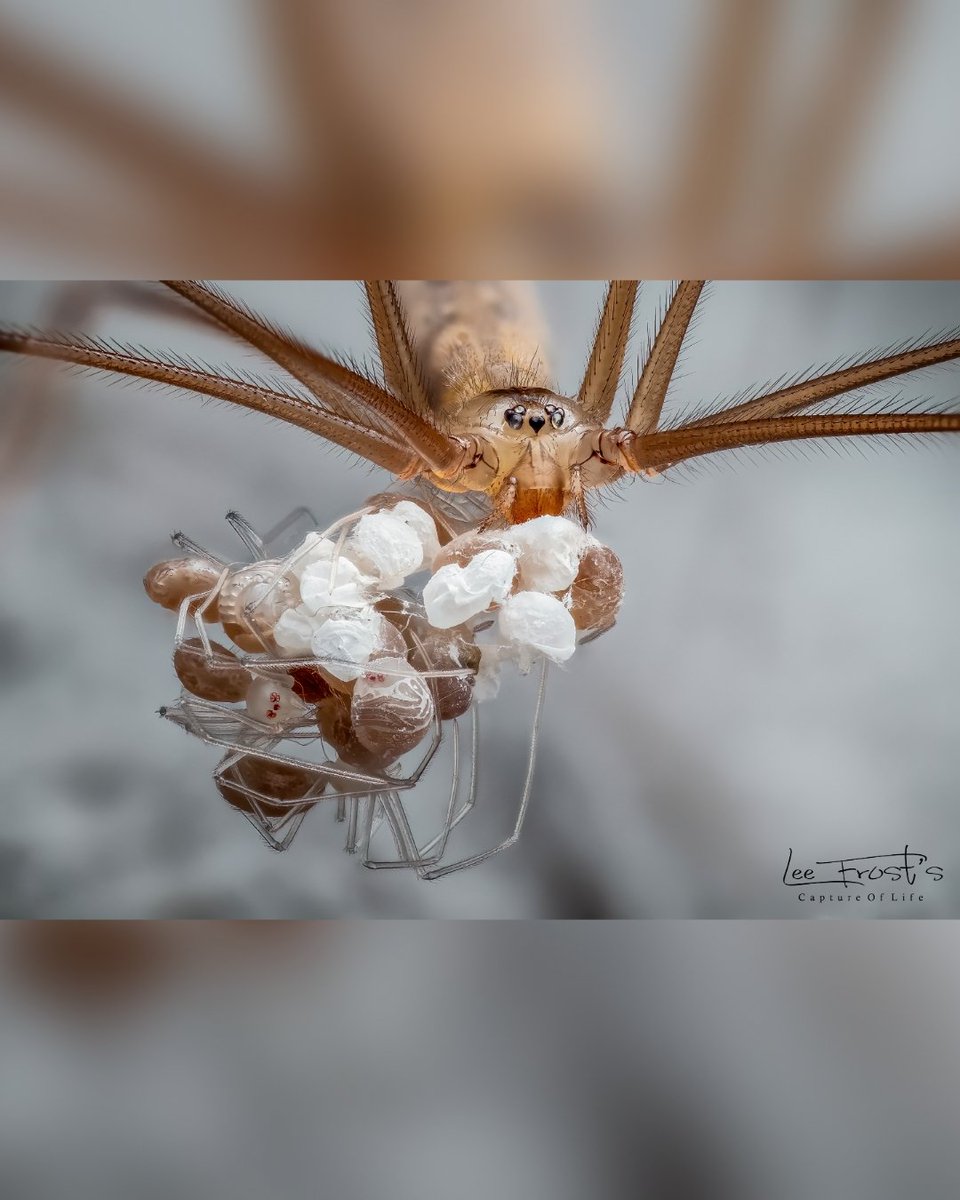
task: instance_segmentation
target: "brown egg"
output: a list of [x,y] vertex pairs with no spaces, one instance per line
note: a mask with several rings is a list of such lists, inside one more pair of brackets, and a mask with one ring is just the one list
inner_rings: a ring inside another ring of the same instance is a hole
[[[149,598],[166,609],[176,611],[186,597],[208,592],[217,584],[223,569],[211,560],[198,557],[189,557],[159,562],[149,569],[143,580],[145,590]],[[213,601],[204,614],[208,621],[218,621],[217,601]],[[190,608],[194,612],[202,600]]]
[[379,492],[364,500],[362,507],[372,509],[375,511],[387,511],[406,497],[400,494],[385,492]]
[[252,653],[273,651],[272,631],[281,613],[299,603],[299,588],[295,579],[278,575],[283,564],[278,560],[266,560],[239,569],[226,578],[218,598],[219,617],[228,636],[244,650]]
[[617,555],[609,548],[598,543],[588,545],[582,557],[577,575],[570,589],[571,614],[578,629],[582,631],[602,629],[613,623],[622,602],[624,582],[622,565]]
[[206,700],[224,703],[233,703],[244,700],[252,677],[229,649],[214,641],[210,642],[212,656],[205,656],[200,638],[192,638],[179,645],[174,655],[174,668],[181,683],[191,693]]
[[419,744],[432,726],[435,710],[434,701],[426,681],[401,658],[384,658],[370,664],[368,670],[358,679],[351,703],[351,718],[357,739],[363,746],[394,761]]
[[411,618],[408,634],[411,645],[409,661],[419,671],[439,670],[443,671],[469,667],[474,674],[461,676],[426,677],[425,681],[432,691],[440,720],[447,720],[461,716],[468,711],[472,702],[475,676],[480,660],[480,648],[473,642],[467,629],[461,626],[446,630],[436,630],[423,618]]
[[263,640],[241,626],[227,622],[223,622],[224,631],[232,642],[247,653],[268,653],[272,650],[269,644],[265,645]]
[[328,697],[332,694],[331,686],[318,668],[312,667],[303,667],[299,668],[290,668],[288,673],[293,679],[293,690],[306,704],[314,704]]
[[[276,818],[288,814],[293,802],[302,798],[316,781],[318,772],[294,765],[277,763],[252,756],[245,756],[226,772],[225,777],[216,781],[219,792],[237,810],[256,815],[252,798],[235,785],[239,782],[258,794],[257,802],[265,815]],[[288,801],[285,805],[270,801]]]
[[394,595],[387,595],[374,604],[374,608],[379,612],[396,628],[404,635],[412,614],[416,614],[417,610],[416,606],[410,601]]
[[469,531],[460,535],[443,545],[433,563],[432,570],[434,574],[440,567],[453,563],[462,567],[483,551],[495,549],[499,550],[508,549],[502,538],[493,533],[481,533],[474,531]]
[[337,691],[317,703],[317,723],[323,738],[332,750],[336,752],[344,763],[362,770],[377,773],[396,760],[387,754],[372,751],[359,742],[352,720],[351,697]]

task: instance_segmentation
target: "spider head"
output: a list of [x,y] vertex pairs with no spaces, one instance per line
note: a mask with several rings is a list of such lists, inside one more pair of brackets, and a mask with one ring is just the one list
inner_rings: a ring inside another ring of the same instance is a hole
[[579,421],[574,403],[546,389],[508,389],[487,393],[478,399],[482,401],[484,409],[482,422],[488,432],[505,441],[511,442],[550,438],[569,433]]

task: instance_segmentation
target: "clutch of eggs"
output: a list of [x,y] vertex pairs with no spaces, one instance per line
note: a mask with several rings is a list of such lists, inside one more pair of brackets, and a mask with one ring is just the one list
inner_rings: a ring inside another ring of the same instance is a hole
[[[184,689],[214,703],[244,703],[253,719],[274,728],[300,724],[313,704],[323,733],[361,766],[396,759],[423,739],[436,714],[442,721],[464,714],[474,699],[493,694],[500,662],[513,661],[525,670],[540,657],[563,663],[573,655],[579,635],[606,629],[615,621],[623,596],[623,569],[616,554],[565,517],[540,517],[506,529],[467,532],[441,546],[433,517],[411,501],[380,497],[378,510],[362,515],[339,541],[312,532],[286,560],[265,560],[230,570],[196,555],[157,563],[143,580],[150,599],[173,611],[193,597],[189,610],[209,622],[219,621],[228,637],[243,652],[291,661],[290,674],[256,675],[256,660],[241,661],[228,647],[212,641],[207,654],[198,638],[180,643],[173,664]],[[422,609],[397,597],[397,591],[412,574],[432,570],[422,589]],[[483,687],[474,692],[482,655],[471,627],[495,621],[494,645],[483,645]]]

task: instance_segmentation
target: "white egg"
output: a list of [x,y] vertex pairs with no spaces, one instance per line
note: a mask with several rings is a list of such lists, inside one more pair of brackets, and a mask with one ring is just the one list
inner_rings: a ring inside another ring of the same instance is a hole
[[303,572],[300,582],[300,589],[304,610],[312,614],[331,607],[363,608],[369,605],[372,595],[372,579],[361,571],[359,567],[341,552],[337,557],[314,561]]
[[524,652],[525,666],[529,664],[535,654],[540,654],[557,663],[564,662],[572,656],[576,648],[576,626],[570,613],[556,597],[543,592],[523,591],[509,597],[500,609],[498,623],[500,634],[506,644]]
[[412,528],[419,538],[423,554],[423,566],[431,567],[434,559],[439,552],[440,545],[435,522],[427,511],[414,502],[404,500],[396,504],[389,512]]
[[287,657],[306,657],[312,653],[311,642],[316,623],[302,606],[281,613],[273,631],[273,638],[281,654]]
[[588,543],[588,536],[580,526],[565,518],[557,516],[542,516],[515,526],[509,531],[510,537],[519,547],[519,566],[521,582],[525,588],[533,591],[554,592],[565,590],[571,586],[577,574],[581,558]]
[[373,607],[349,612],[344,612],[328,618],[315,628],[311,641],[312,652],[329,674],[342,681],[347,682],[357,679],[372,656],[383,647],[389,634],[396,632],[391,625],[389,632],[385,627],[389,624]]
[[419,533],[409,524],[390,510],[366,514],[358,521],[347,543],[347,553],[362,569],[379,582],[383,589],[389,590],[400,586],[407,576],[421,568],[424,557],[424,547]]
[[424,586],[423,601],[428,621],[436,628],[451,628],[486,610],[492,603],[501,603],[508,594],[516,573],[516,562],[510,554],[501,550],[488,550],[480,553],[464,567],[452,562],[440,568]]

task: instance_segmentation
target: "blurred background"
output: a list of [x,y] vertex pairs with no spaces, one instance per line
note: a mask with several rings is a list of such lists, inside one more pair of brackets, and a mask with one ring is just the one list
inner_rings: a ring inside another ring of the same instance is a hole
[[[659,484],[637,481],[597,515],[596,533],[624,559],[627,597],[617,627],[552,674],[531,811],[520,845],[481,868],[428,885],[396,873],[370,873],[341,851],[343,829],[324,806],[309,815],[289,853],[274,855],[216,793],[209,777],[219,755],[156,718],[179,691],[170,664],[175,617],[148,603],[139,582],[149,564],[169,554],[168,534],[178,528],[231,557],[240,551],[222,516],[234,507],[263,529],[304,503],[325,523],[355,509],[389,479],[294,429],[185,395],[5,357],[0,366],[5,418],[0,589],[0,913],[9,916],[851,917],[960,915],[957,713],[960,473],[959,441],[776,450],[712,463]],[[960,283],[718,283],[704,300],[668,404],[677,412],[757,383],[955,325],[960,313]],[[213,363],[247,363],[244,350],[163,310],[161,291],[112,285],[7,284],[0,291],[0,320],[88,330],[159,350],[171,347]],[[799,861],[891,853],[909,843],[946,873],[912,905],[804,905],[780,882],[790,847]],[[455,837],[458,855],[493,845],[511,828],[524,770],[532,687],[484,706],[481,804]],[[363,358],[373,347],[355,282],[258,282],[226,284],[232,293],[316,344]],[[601,282],[548,282],[537,287],[552,336],[551,357],[560,391],[576,394],[603,290]],[[957,396],[959,368],[945,367],[894,380],[883,393],[942,402]],[[641,294],[637,347],[665,292],[665,284],[649,283]],[[437,763],[423,789],[446,786]]]
[[[957,916],[957,450],[949,445],[761,456],[660,486],[637,485],[601,515],[597,533],[624,557],[629,595],[619,626],[553,676],[533,806],[521,844],[497,861],[434,886],[367,872],[344,855],[330,814],[311,813],[289,854],[272,856],[208,781],[216,755],[155,718],[173,693],[170,619],[144,599],[138,580],[177,526],[225,549],[228,507],[265,526],[299,503],[338,515],[384,482],[299,434],[194,399],[1,362],[0,394],[0,914],[7,916],[780,916],[820,918],[812,925],[487,925],[32,922],[0,924],[0,1194],[21,1197],[391,1195],[769,1197],[946,1195],[955,1190],[956,937],[944,923],[835,922],[850,909],[800,905],[779,883],[789,845],[805,860],[912,845],[945,865],[921,915]],[[368,0],[166,0],[165,4],[0,0],[0,273],[7,278],[412,276],[938,278],[959,274],[955,5],[949,0],[755,0],[449,2]],[[956,284],[720,284],[709,299],[671,403],[679,405],[957,322]],[[230,349],[165,316],[141,292],[4,284],[0,318],[81,328],[229,360]],[[230,285],[268,314],[333,349],[369,350],[357,289],[348,283]],[[576,387],[602,289],[599,283],[541,284],[560,385]],[[493,790],[464,832],[488,845],[509,826],[527,713],[523,697],[496,707]],[[905,395],[956,396],[957,374],[948,368],[903,384]],[[921,916],[919,908],[857,908],[860,917]],[[652,284],[642,298],[641,329],[662,291]]]
[[[572,1200],[651,1196],[683,1200],[788,1200],[953,1195],[958,1167],[955,1108],[958,1044],[954,1032],[960,992],[954,931],[945,926],[609,923],[603,926],[374,923],[281,927],[182,923],[150,925],[34,923],[0,929],[0,1046],[0,1183],[4,1195],[29,1200],[196,1196],[234,1200],[450,1196],[463,1200]],[[63,969],[65,945],[102,967],[101,985]]]
[[0,0],[0,254],[8,277],[54,276],[350,277],[742,277],[872,278],[958,275],[960,164],[955,153],[957,7],[949,0],[679,0],[670,4],[621,0],[489,0],[485,3],[371,0],[185,0],[132,5],[113,0]]

